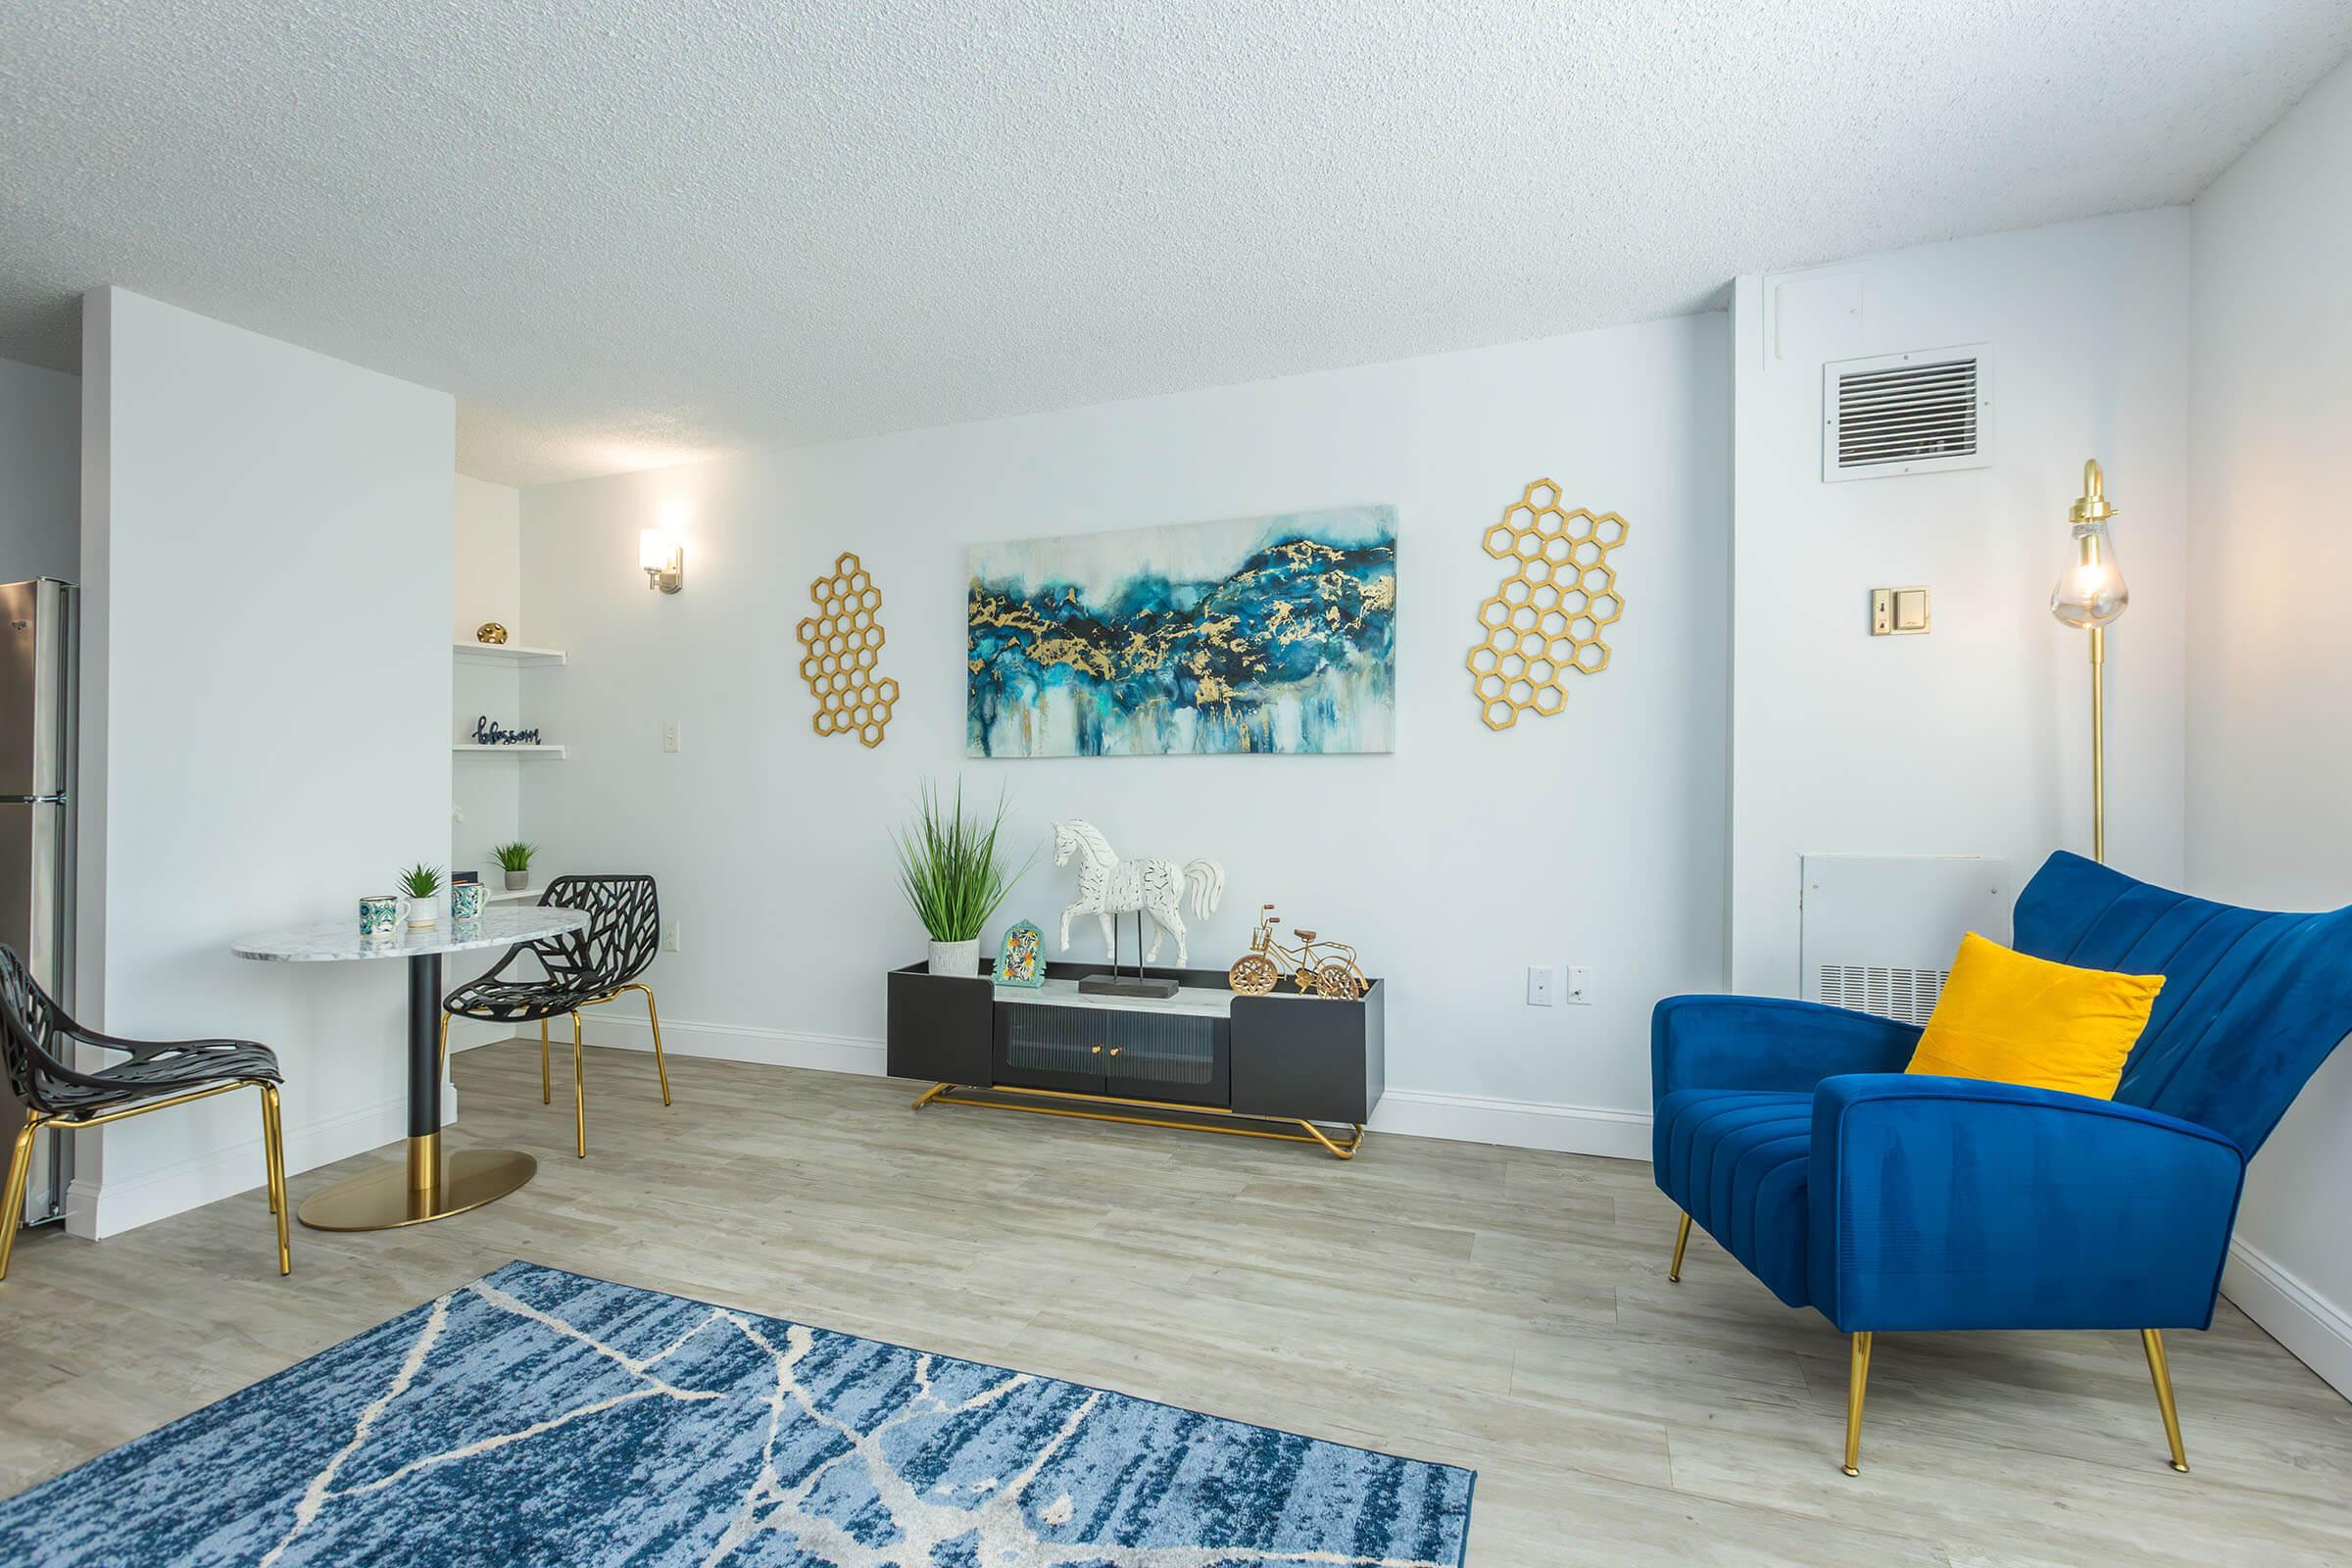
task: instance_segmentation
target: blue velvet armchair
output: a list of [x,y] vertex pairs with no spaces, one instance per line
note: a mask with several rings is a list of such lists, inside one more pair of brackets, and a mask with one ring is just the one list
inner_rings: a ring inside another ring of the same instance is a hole
[[1677,1280],[1694,1220],[1788,1306],[1813,1306],[1851,1339],[1845,1474],[1858,1474],[1860,1424],[1873,1334],[1880,1330],[2086,1329],[2140,1330],[2176,1471],[2187,1469],[2161,1331],[2209,1327],[2247,1161],[2352,1024],[2352,909],[2292,915],[2240,909],[2159,889],[2069,853],[2053,855],[2017,899],[2014,946],[2048,960],[2168,978],[2111,1102],[1990,1082],[1904,1074],[1920,1029],[1864,1013],[1788,1000],[1685,995],[1660,1002],[1653,1015],[1653,1156],[1656,1183],[1683,1210],[1668,1277]]

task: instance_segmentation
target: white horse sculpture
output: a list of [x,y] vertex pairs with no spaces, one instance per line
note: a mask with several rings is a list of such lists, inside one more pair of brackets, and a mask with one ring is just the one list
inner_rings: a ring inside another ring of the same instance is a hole
[[1214,913],[1221,897],[1224,875],[1221,863],[1201,858],[1182,867],[1166,858],[1120,859],[1100,830],[1082,819],[1054,822],[1055,866],[1065,864],[1074,852],[1080,856],[1079,900],[1063,909],[1061,919],[1061,947],[1067,952],[1072,915],[1096,913],[1112,956],[1116,957],[1115,916],[1141,910],[1151,916],[1156,927],[1144,962],[1155,961],[1163,934],[1175,938],[1179,968],[1187,962],[1187,932],[1177,907],[1189,886],[1195,916],[1204,918]]

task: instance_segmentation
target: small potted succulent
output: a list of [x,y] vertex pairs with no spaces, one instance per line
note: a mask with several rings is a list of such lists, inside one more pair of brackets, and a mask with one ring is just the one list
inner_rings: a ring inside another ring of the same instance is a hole
[[982,929],[1028,867],[1008,874],[997,853],[998,838],[1008,811],[1003,796],[991,818],[965,815],[960,780],[952,812],[945,811],[934,788],[926,782],[915,821],[894,835],[902,888],[930,937],[929,972],[970,977],[979,973],[978,946]]
[[400,891],[410,904],[406,923],[412,928],[428,928],[438,923],[438,897],[443,885],[442,868],[419,863],[400,873],[397,880]]
[[520,891],[527,886],[531,860],[536,852],[534,846],[519,841],[497,846],[492,853],[503,870],[505,887],[509,891]]

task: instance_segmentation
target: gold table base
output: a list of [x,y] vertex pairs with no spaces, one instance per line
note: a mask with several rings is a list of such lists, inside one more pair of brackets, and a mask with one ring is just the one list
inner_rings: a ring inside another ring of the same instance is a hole
[[[1075,1092],[1002,1086],[965,1086],[942,1082],[921,1094],[911,1104],[917,1110],[935,1104],[1014,1111],[1316,1145],[1342,1160],[1351,1159],[1364,1143],[1365,1128],[1349,1123],[1348,1133],[1338,1139],[1310,1120],[1234,1111],[1227,1108]],[[1159,1111],[1157,1116],[1133,1114],[1138,1110]],[[1033,1103],[1026,1101],[1048,1101],[1061,1103]]]
[[477,1208],[518,1190],[532,1180],[538,1164],[532,1155],[508,1150],[466,1150],[442,1155],[438,1134],[410,1138],[406,1165],[387,1165],[340,1182],[302,1202],[296,1215],[307,1228],[330,1231],[362,1231],[390,1229],[443,1218]]

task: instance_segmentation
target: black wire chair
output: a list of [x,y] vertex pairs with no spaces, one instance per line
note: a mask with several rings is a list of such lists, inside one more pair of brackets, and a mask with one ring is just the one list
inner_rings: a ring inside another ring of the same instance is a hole
[[[12,1092],[27,1107],[12,1150],[0,1210],[0,1280],[5,1278],[28,1182],[34,1137],[44,1127],[63,1134],[251,1087],[261,1092],[267,1195],[275,1220],[280,1274],[291,1272],[279,1085],[284,1081],[275,1056],[265,1045],[239,1040],[146,1042],[115,1038],[80,1026],[34,981],[15,949],[0,944],[0,1048]],[[70,1063],[77,1044],[124,1054],[128,1059],[96,1071],[82,1072]]]
[[[540,1031],[543,1103],[553,1102],[548,1025],[553,1017],[568,1015],[572,1022],[576,1153],[583,1158],[587,1152],[580,1009],[612,1002],[628,990],[642,993],[647,1006],[663,1104],[671,1103],[654,992],[638,979],[658,954],[661,928],[656,883],[648,874],[603,874],[559,876],[543,891],[540,906],[583,910],[591,916],[586,929],[514,945],[487,973],[451,993],[444,1003],[440,1049],[445,1061],[449,1022],[453,1016],[509,1024],[538,1021]],[[509,977],[509,968],[528,954],[544,971],[540,978]]]

